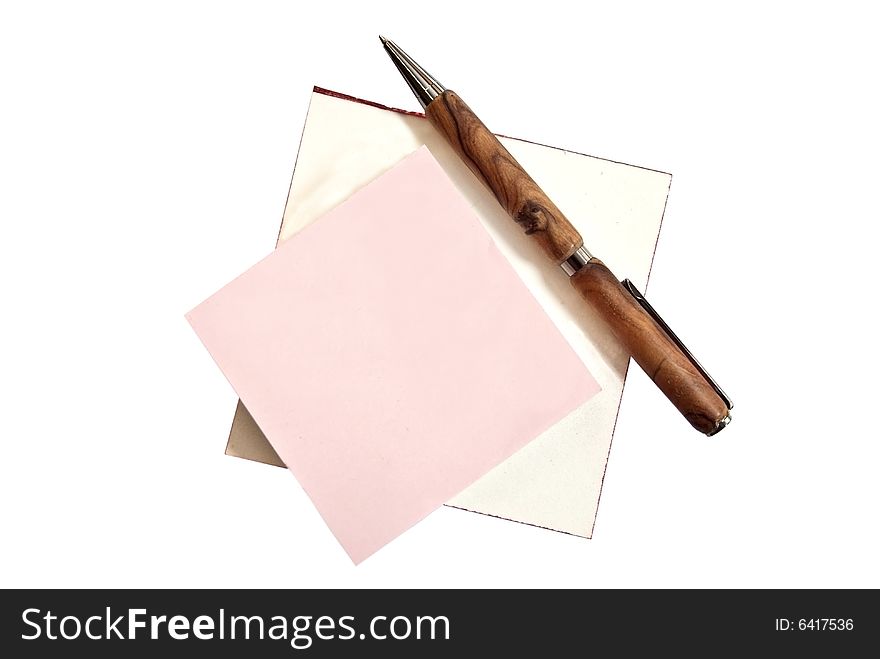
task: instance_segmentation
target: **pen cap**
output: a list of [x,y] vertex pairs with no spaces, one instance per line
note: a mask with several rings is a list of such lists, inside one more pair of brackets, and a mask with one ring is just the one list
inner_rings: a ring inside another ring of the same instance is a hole
[[653,312],[649,305],[640,303],[638,291],[631,293],[600,260],[593,258],[570,276],[571,283],[605,322],[615,337],[664,394],[697,430],[711,436],[723,429],[730,422],[730,401],[677,338]]

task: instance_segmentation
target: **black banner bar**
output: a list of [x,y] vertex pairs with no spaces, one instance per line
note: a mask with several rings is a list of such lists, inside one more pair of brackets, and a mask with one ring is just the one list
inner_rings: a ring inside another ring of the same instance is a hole
[[5,656],[61,656],[79,650],[91,657],[117,657],[130,650],[143,650],[166,657],[191,657],[194,651],[219,651],[224,643],[251,656],[295,657],[352,656],[366,652],[389,656],[449,656],[452,652],[489,650],[516,654],[569,650],[586,653],[611,649],[618,651],[651,649],[709,655],[723,651],[844,652],[875,645],[879,639],[880,606],[876,591],[860,590],[680,590],[512,591],[408,590],[23,590],[1,592],[0,639]]

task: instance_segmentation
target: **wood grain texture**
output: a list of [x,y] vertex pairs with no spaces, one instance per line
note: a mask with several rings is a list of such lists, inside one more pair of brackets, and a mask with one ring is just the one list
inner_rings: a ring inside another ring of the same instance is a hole
[[711,386],[656,322],[626,290],[609,269],[595,257],[571,276],[571,283],[608,325],[614,336],[696,430],[707,434],[712,433],[729,411],[726,405]]
[[526,233],[538,241],[545,253],[557,264],[563,262],[583,245],[582,238],[562,213],[493,134],[455,93],[447,90],[427,106],[425,114],[435,127],[442,133],[468,166],[489,188],[504,208]]

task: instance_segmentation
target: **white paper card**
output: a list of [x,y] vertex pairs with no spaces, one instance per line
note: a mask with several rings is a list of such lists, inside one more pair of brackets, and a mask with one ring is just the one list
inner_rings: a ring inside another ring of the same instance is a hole
[[[492,195],[472,174],[424,117],[392,110],[316,89],[312,96],[279,237],[282,242],[327,212],[424,143],[473,207],[506,258],[600,384],[602,391],[452,500],[448,505],[590,538],[629,359],[567,281],[561,269],[549,262],[540,250],[505,213]],[[584,238],[585,245],[614,271],[645,290],[672,175],[515,139],[502,138],[502,142],[560,208]],[[229,455],[281,464],[245,409],[239,404],[227,449]]]

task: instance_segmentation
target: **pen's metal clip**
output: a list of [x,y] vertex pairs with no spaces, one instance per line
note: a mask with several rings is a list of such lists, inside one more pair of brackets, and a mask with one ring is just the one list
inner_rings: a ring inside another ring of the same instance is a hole
[[693,355],[646,299],[629,279],[625,279],[621,282],[624,287],[644,309],[658,324],[711,386],[726,405],[729,410],[733,408],[733,404],[731,400]]

